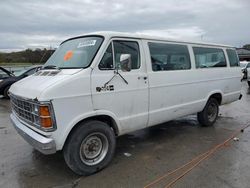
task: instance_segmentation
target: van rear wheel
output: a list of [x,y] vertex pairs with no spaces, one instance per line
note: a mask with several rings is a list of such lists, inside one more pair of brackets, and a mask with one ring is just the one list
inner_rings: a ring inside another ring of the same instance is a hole
[[99,171],[104,168],[109,164],[113,157],[115,150],[116,141],[115,139],[115,135],[112,129],[106,123],[99,121],[94,120],[90,121],[84,123],[74,130],[73,131],[67,141],[63,150],[64,158],[67,164],[72,171],[79,175],[90,175],[94,173]]
[[212,126],[215,122],[218,116],[219,111],[219,107],[218,102],[215,98],[210,98],[207,103],[203,110],[204,111],[202,111],[197,114],[197,118],[199,122],[202,126]]

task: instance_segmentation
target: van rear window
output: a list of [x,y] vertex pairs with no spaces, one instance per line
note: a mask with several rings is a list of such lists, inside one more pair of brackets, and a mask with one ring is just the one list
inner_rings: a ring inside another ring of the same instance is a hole
[[226,61],[224,53],[222,49],[213,48],[197,47],[193,47],[193,49],[195,57],[196,68],[209,68],[222,67],[226,67]]

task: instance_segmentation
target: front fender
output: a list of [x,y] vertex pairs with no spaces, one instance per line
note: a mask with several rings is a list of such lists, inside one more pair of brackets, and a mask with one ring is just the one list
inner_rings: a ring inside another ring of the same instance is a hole
[[95,110],[95,111],[88,113],[80,115],[76,117],[71,121],[70,126],[69,124],[63,133],[61,133],[60,141],[59,139],[57,142],[59,145],[57,146],[57,150],[61,150],[63,147],[69,135],[73,128],[81,122],[87,119],[96,117],[97,116],[103,115],[111,117],[115,122],[117,127],[118,135],[122,134],[121,133],[120,131],[121,131],[120,123],[116,116],[111,112],[104,110]]

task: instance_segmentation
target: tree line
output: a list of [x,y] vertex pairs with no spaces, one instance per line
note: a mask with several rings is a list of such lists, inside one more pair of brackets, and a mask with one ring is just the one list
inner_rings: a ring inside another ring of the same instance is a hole
[[243,48],[250,50],[250,44],[246,44],[242,46],[244,47]]
[[44,64],[53,53],[56,50],[52,49],[48,49],[44,48],[45,49],[37,49],[33,50],[31,49],[27,49],[22,51],[5,53],[0,52],[0,63],[21,63],[40,64]]

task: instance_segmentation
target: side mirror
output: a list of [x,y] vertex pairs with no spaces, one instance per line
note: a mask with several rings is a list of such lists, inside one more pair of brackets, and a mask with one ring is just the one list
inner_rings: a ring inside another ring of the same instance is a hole
[[131,58],[131,54],[121,54],[120,56],[120,60],[121,70],[125,72],[127,72],[131,71],[131,62],[132,64]]

